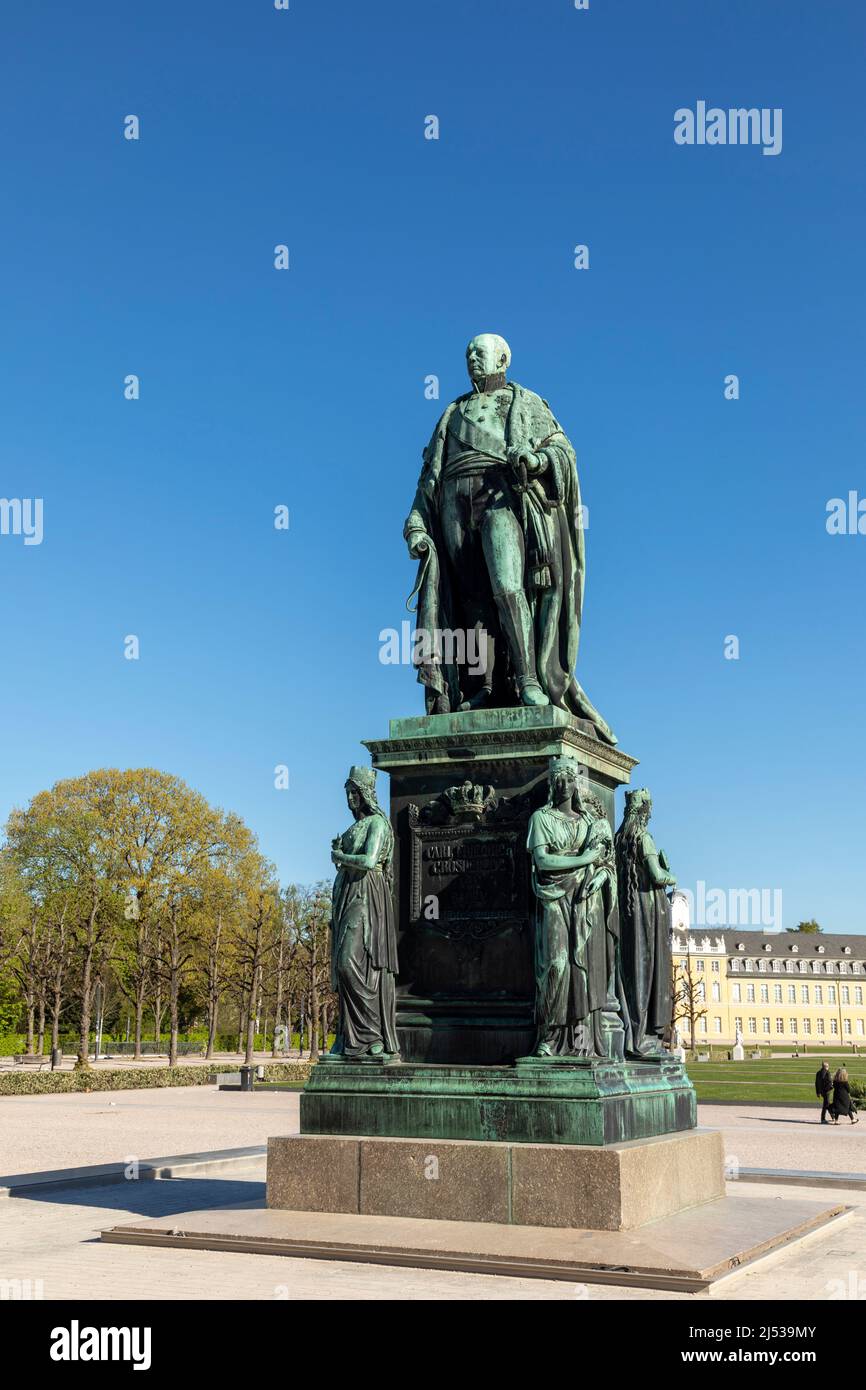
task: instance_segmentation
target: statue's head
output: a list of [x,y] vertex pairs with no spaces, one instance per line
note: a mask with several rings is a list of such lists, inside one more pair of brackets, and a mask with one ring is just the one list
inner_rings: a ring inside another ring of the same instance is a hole
[[550,759],[548,774],[551,802],[555,803],[574,796],[579,790],[581,776],[579,764],[575,759],[565,756]]
[[637,788],[625,793],[625,813],[627,818],[641,821],[645,823],[650,819],[652,808],[651,794],[647,788]]
[[376,797],[376,771],[372,768],[361,765],[351,767],[345,786],[348,807],[356,817],[379,809]]
[[468,374],[473,383],[483,382],[486,378],[506,372],[511,360],[511,351],[506,341],[498,335],[487,333],[475,336],[469,343],[466,352]]

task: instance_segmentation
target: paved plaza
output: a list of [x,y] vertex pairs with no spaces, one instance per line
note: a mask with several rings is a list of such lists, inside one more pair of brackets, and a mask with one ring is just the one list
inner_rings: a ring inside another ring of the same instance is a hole
[[[105,1245],[98,1232],[125,1220],[264,1200],[264,1160],[253,1158],[222,1176],[184,1176],[168,1180],[79,1185],[71,1172],[63,1189],[33,1190],[0,1201],[0,1280],[31,1280],[44,1298],[286,1299],[431,1299],[532,1300],[689,1299],[690,1295],[563,1282],[245,1254]],[[261,1145],[269,1135],[298,1130],[297,1092],[219,1092],[210,1087],[0,1099],[0,1175],[9,1176],[179,1154]],[[708,1297],[715,1299],[824,1299],[866,1291],[866,1191],[838,1188],[832,1194],[855,1208],[843,1221],[720,1282]],[[744,1167],[783,1168],[842,1173],[866,1173],[866,1127],[820,1128],[817,1111],[763,1107],[701,1105],[699,1123],[724,1130],[726,1153]],[[728,1184],[739,1195],[785,1200],[786,1195],[827,1201],[827,1189],[753,1183]]]

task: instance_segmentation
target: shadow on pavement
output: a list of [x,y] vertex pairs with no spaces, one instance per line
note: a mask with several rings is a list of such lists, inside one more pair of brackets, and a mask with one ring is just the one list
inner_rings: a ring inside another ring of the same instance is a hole
[[35,1189],[10,1196],[9,1200],[35,1202],[61,1206],[91,1207],[104,1211],[158,1217],[186,1211],[253,1203],[265,1206],[266,1182],[253,1171],[249,1177],[216,1178],[212,1177],[125,1181],[48,1190],[42,1193]]

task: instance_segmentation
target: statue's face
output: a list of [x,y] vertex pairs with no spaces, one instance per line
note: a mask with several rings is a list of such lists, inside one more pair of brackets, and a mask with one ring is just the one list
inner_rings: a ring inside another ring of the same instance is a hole
[[348,784],[346,788],[347,803],[350,811],[356,815],[361,806],[361,799],[359,791],[353,784]]
[[577,785],[574,775],[568,772],[556,772],[551,781],[551,785],[554,801],[561,802],[574,795]]
[[492,334],[482,334],[472,339],[467,348],[466,356],[468,372],[471,380],[475,382],[505,370],[508,360],[507,348],[502,339]]

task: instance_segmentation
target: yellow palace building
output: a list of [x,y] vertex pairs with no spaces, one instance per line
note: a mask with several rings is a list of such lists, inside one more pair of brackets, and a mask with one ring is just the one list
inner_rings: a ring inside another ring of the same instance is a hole
[[841,1049],[866,1047],[866,936],[835,934],[773,933],[736,928],[685,930],[676,926],[671,936],[675,983],[694,997],[696,1011],[706,1011],[696,1021],[694,1041],[690,1036],[689,1018],[679,1017],[677,1024],[683,1045],[733,1045],[739,1029],[747,1056],[749,1045]]

